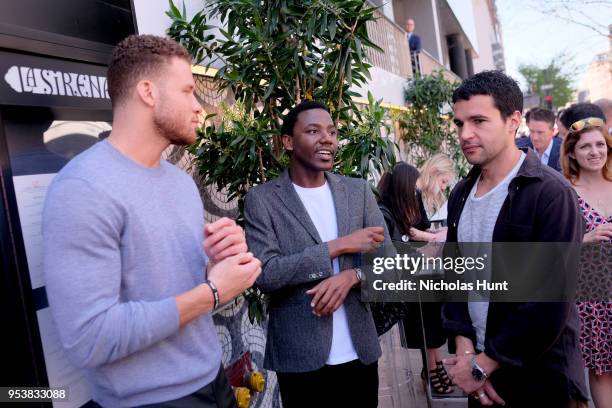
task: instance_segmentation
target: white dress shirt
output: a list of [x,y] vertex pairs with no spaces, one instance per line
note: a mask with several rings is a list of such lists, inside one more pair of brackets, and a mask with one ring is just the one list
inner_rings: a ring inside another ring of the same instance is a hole
[[550,154],[552,150],[553,144],[553,140],[552,138],[548,146],[542,155],[539,154],[536,149],[536,154],[539,156],[540,160],[543,165],[548,165]]

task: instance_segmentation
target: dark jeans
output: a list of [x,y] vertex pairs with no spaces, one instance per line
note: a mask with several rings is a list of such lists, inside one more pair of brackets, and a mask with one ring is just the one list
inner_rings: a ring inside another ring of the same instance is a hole
[[[140,408],[186,408],[190,407],[207,408],[236,408],[236,401],[231,387],[222,365],[221,365],[216,377],[212,382],[193,393],[178,399],[143,406]],[[102,406],[95,404],[96,408]]]
[[[541,368],[537,370],[531,369],[517,369],[505,367],[491,374],[491,383],[496,391],[506,403],[505,408],[587,408],[582,395],[574,388],[562,374],[550,369]],[[468,408],[479,408],[483,405],[476,399],[469,397]],[[499,404],[493,406],[501,408]]]
[[277,373],[281,397],[284,408],[315,407],[319,408],[334,407],[358,407],[362,408],[377,407],[378,403],[378,366],[377,361],[367,366],[357,360],[337,365],[327,365],[318,370],[300,373]]
[[[588,408],[588,403],[583,401],[572,400],[564,405],[548,405],[548,402],[543,402],[533,401],[533,405],[521,405],[520,408],[531,408],[529,407],[538,408],[548,407],[553,408]],[[482,408],[483,406],[479,401],[469,396],[468,408]],[[517,406],[515,405],[509,406],[507,403],[504,407],[495,403],[493,406],[488,406],[488,408],[507,408]]]

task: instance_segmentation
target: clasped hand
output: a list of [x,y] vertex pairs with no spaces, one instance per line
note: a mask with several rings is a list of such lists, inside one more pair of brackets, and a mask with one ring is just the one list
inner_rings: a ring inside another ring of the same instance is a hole
[[331,277],[324,279],[314,287],[305,293],[312,296],[311,306],[315,315],[320,316],[324,316],[329,315],[336,311],[342,304],[351,288],[358,282],[357,276],[354,269],[347,269]]
[[505,405],[505,401],[497,394],[489,379],[478,381],[472,376],[472,363],[471,365],[472,354],[456,356],[443,360],[446,365],[452,366],[448,373],[453,383],[463,390],[467,394],[471,394],[474,398],[478,399],[483,406],[490,406],[496,403],[500,405]]

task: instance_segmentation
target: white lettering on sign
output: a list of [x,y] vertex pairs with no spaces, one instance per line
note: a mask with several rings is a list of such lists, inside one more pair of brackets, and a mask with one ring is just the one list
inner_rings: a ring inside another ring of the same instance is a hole
[[13,66],[9,68],[4,77],[5,81],[10,85],[12,89],[19,93],[25,92],[44,95],[65,96],[105,99],[110,99],[107,87],[107,77],[83,74],[20,66]]

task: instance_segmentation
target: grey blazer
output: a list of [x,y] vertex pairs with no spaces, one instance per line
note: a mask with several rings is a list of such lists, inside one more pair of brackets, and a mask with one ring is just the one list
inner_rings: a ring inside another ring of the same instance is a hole
[[[245,203],[246,237],[249,248],[262,262],[262,272],[257,281],[260,288],[270,297],[268,330],[264,368],[280,372],[303,372],[316,370],[324,366],[329,355],[332,338],[332,316],[320,317],[315,316],[310,305],[311,297],[304,293],[324,279],[333,275],[327,244],[321,241],[317,231],[293,186],[286,170],[281,176],[267,183],[252,188],[247,195]],[[378,250],[382,257],[384,249],[392,246],[383,218],[367,182],[363,180],[325,173],[333,196],[336,212],[339,236],[344,236],[358,229],[370,226],[381,226],[385,228],[385,245]],[[369,304],[361,302],[360,291],[357,287],[350,291],[344,303],[353,344],[360,360],[365,364],[374,363],[382,354]],[[341,255],[339,261],[341,270],[361,265],[361,254]]]

